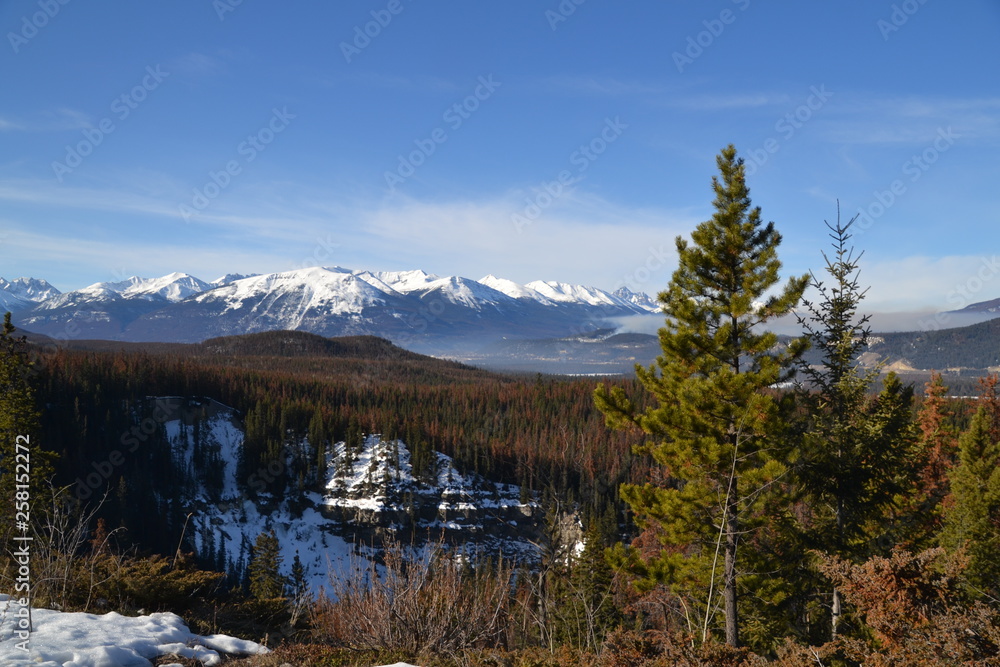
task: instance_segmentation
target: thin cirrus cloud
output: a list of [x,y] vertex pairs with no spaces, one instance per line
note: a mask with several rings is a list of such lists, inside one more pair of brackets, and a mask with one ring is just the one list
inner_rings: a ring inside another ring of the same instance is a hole
[[875,262],[862,261],[860,279],[861,285],[871,285],[866,297],[867,306],[876,310],[902,310],[919,308],[931,303],[940,304],[940,310],[958,310],[971,304],[991,299],[1000,289],[1000,256],[992,251],[981,254],[953,255],[939,257],[915,256]]
[[542,278],[596,285],[608,289],[628,283],[637,288],[660,289],[675,262],[673,238],[691,226],[691,219],[680,212],[622,207],[593,196],[572,194],[533,217],[525,216],[523,192],[511,192],[488,200],[436,202],[405,200],[385,206],[363,217],[363,227],[375,242],[391,248],[398,261],[431,262],[444,256],[466,276],[478,278],[488,273],[498,273],[497,266],[512,266],[506,277],[522,283]]
[[1000,139],[1000,98],[985,97],[981,98],[902,97],[845,92],[831,108],[824,123],[826,140],[832,143],[849,144],[903,144],[924,143],[934,140],[939,130],[950,128],[964,139]]
[[69,108],[46,109],[32,116],[16,119],[0,117],[0,132],[31,132],[35,133],[56,132],[61,132],[91,128],[92,124],[90,116],[83,112]]
[[[176,271],[189,273],[207,282],[227,273],[238,271],[242,267],[262,265],[274,261],[274,254],[249,252],[237,245],[217,244],[211,248],[172,243],[167,235],[143,239],[123,239],[119,237],[101,240],[63,234],[56,236],[44,233],[15,230],[0,234],[3,252],[17,253],[25,258],[38,258],[30,277],[44,278],[63,292],[80,289],[96,282],[119,281],[134,275],[146,278],[169,274]],[[85,285],[74,277],[82,272],[91,278]],[[8,279],[21,276],[4,275]]]

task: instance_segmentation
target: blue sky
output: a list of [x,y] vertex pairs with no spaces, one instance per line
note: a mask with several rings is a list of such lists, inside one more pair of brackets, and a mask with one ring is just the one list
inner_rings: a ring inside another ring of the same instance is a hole
[[521,282],[543,279],[656,292],[666,286],[675,263],[674,239],[710,216],[716,153],[731,142],[747,160],[752,199],[785,237],[779,253],[788,274],[822,269],[826,218],[867,213],[854,243],[864,251],[862,281],[871,285],[868,307],[888,311],[942,310],[998,297],[996,156],[1000,135],[999,69],[1000,3],[991,0],[828,3],[731,0],[614,3],[600,0],[453,2],[417,0],[270,3],[232,0],[89,4],[78,0],[0,0],[0,276],[42,276],[64,291],[135,274],[149,278],[180,270],[210,280],[229,272],[274,272],[315,264],[386,270],[412,269],[475,278],[491,273]]

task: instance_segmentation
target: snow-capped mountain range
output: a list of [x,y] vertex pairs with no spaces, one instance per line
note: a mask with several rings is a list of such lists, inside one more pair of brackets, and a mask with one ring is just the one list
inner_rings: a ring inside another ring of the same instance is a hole
[[506,337],[543,337],[571,335],[601,326],[609,326],[615,318],[658,313],[659,309],[652,297],[622,287],[613,293],[596,288],[551,281],[535,281],[524,285],[491,275],[478,280],[454,276],[442,277],[419,270],[380,272],[330,267],[315,267],[248,277],[232,273],[209,283],[180,272],[153,279],[133,277],[122,281],[100,283],[62,294],[44,280],[22,278],[12,282],[0,279],[0,307],[14,312],[16,325],[27,330],[61,338],[95,338],[130,341],[195,342],[217,336],[281,329],[303,330],[326,336],[370,334],[384,337],[412,349],[435,350],[443,339],[495,340]]
[[0,308],[11,311],[28,308],[60,294],[60,292],[46,281],[29,278],[20,278],[11,282],[0,277]]

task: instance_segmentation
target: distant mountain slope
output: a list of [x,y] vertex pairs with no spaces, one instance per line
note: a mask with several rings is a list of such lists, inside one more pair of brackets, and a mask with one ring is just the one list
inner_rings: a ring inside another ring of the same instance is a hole
[[978,313],[995,314],[1000,317],[1000,298],[992,300],[974,303],[967,306],[961,309],[949,312],[958,314],[965,313]]
[[880,333],[874,335],[875,341],[869,348],[870,353],[889,363],[896,363],[916,369],[986,369],[1000,366],[1000,318],[964,327],[933,331]]

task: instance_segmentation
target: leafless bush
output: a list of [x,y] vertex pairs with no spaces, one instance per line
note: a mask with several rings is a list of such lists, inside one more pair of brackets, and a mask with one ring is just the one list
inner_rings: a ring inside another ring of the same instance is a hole
[[503,564],[471,568],[458,561],[439,544],[425,548],[418,553],[410,553],[398,544],[389,544],[385,550],[385,565],[353,569],[350,576],[341,579],[331,574],[331,595],[320,599],[314,607],[314,624],[323,639],[337,645],[364,650],[385,650],[404,651],[413,655],[453,653],[463,649],[503,645],[509,621],[511,569]]
[[[33,509],[31,552],[31,598],[34,605],[88,611],[94,603],[97,591],[115,575],[121,566],[121,559],[110,553],[107,543],[112,535],[102,530],[92,535],[90,527],[100,506],[90,509],[82,508],[66,489],[52,488],[47,498]],[[10,563],[6,563],[0,578],[4,588],[13,588]],[[90,541],[89,549],[84,547]]]

